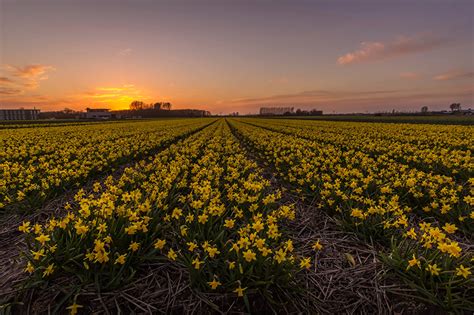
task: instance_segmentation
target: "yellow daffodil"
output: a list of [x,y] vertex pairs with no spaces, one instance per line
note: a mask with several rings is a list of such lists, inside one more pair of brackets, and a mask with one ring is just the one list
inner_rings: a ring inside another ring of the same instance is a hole
[[155,243],[154,244],[154,248],[157,249],[162,250],[166,243],[166,240],[162,239],[157,239]]
[[246,250],[248,251],[243,252],[243,256],[247,262],[252,262],[250,261],[256,260],[256,255],[253,251],[249,249],[250,250]]
[[420,260],[417,259],[413,253],[412,259],[408,261],[408,263],[407,270],[412,267],[417,266],[419,267],[417,268],[421,268],[421,264]]
[[133,252],[135,252],[139,249],[140,245],[140,244],[136,242],[132,242],[129,246],[129,248],[127,248]]
[[212,290],[215,290],[218,286],[222,285],[221,282],[217,281],[215,278],[210,282],[208,282],[209,287],[210,286]]
[[194,242],[188,242],[186,243],[188,247],[188,250],[192,252],[199,246]]
[[177,256],[177,255],[173,249],[171,248],[168,252],[167,257],[172,260],[176,260]]
[[315,242],[312,247],[313,250],[320,250],[324,247],[320,244],[320,241],[319,240]]
[[234,227],[235,222],[236,221],[232,219],[228,219],[228,221],[226,218],[224,226],[225,226],[225,227],[230,229]]
[[30,228],[31,223],[28,221],[24,221],[21,226],[18,227],[18,230],[21,232],[25,233],[29,233],[31,230],[31,226]]
[[121,255],[120,255],[116,258],[115,263],[115,264],[119,264],[123,265],[125,263],[127,254],[123,254]]
[[236,293],[237,293],[238,297],[242,297],[244,296],[244,292],[246,289],[247,288],[243,288],[239,285],[240,286],[233,291]]
[[452,234],[456,232],[457,228],[458,229],[455,224],[446,223],[443,227],[443,230],[447,232],[448,234]]
[[302,258],[300,262],[300,268],[303,269],[309,269],[311,266],[311,258],[309,257],[305,258]]
[[73,303],[73,304],[65,308],[70,311],[70,315],[76,315],[78,313],[78,309],[83,307],[82,305],[76,304],[76,302]]
[[435,276],[439,275],[439,273],[441,270],[442,269],[438,267],[437,264],[428,264],[427,268],[425,269],[431,273],[431,275]]
[[462,265],[460,265],[460,266],[456,268],[456,274],[457,276],[461,276],[465,278],[467,278],[471,273],[470,268],[467,268]]
[[25,270],[26,272],[30,273],[30,274],[34,272],[35,269],[31,262],[28,262],[26,267]]
[[51,275],[54,271],[54,264],[49,264],[46,268],[43,273],[43,277],[45,277]]
[[196,270],[199,270],[202,263],[203,265],[204,261],[199,260],[199,258],[195,258],[192,262],[193,265]]

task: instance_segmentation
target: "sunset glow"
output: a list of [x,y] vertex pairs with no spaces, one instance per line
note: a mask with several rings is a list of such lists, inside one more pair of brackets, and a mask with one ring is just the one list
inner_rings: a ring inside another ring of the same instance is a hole
[[45,110],[71,109],[82,110],[87,107],[127,108],[130,102],[137,99],[145,102],[168,101],[176,108],[193,108],[206,109],[216,113],[255,113],[263,105],[289,105],[304,108],[318,108],[328,112],[356,112],[392,110],[418,110],[423,104],[433,109],[445,109],[453,102],[459,102],[468,107],[473,103],[474,80],[473,51],[473,15],[474,5],[472,1],[344,1],[176,1],[84,1],[68,0],[22,1],[4,0],[1,5],[0,108],[36,107]]

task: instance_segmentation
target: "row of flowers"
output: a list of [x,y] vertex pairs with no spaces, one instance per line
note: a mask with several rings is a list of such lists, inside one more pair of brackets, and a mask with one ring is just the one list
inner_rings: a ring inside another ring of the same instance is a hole
[[300,137],[339,147],[344,150],[353,150],[363,152],[370,156],[382,156],[388,160],[394,160],[402,164],[424,171],[453,177],[458,180],[463,181],[473,176],[474,170],[474,160],[471,153],[474,148],[472,141],[472,126],[451,126],[429,125],[401,124],[333,122],[315,121],[298,121],[285,119],[271,121],[251,120],[246,121],[269,129],[273,131],[296,135]]
[[[253,149],[267,165],[273,168],[278,176],[292,186],[295,192],[303,198],[309,196],[319,201],[319,206],[335,216],[348,228],[368,240],[376,240],[387,248],[380,256],[388,265],[398,271],[407,282],[418,290],[420,298],[427,299],[448,309],[468,309],[474,305],[469,296],[473,291],[472,266],[473,262],[472,241],[472,225],[474,218],[473,178],[462,181],[446,175],[419,170],[382,153],[386,142],[366,137],[373,149],[370,154],[364,151],[367,146],[360,150],[354,145],[321,140],[324,134],[317,135],[314,128],[306,127],[308,122],[296,121],[290,123],[301,127],[286,127],[284,123],[265,120],[243,120],[231,119],[231,126],[247,145]],[[371,128],[380,129],[367,124],[352,128],[357,137],[364,137],[362,130],[371,135]],[[312,122],[311,124],[331,125],[335,131],[339,126],[343,135],[345,124],[334,122]],[[422,134],[423,128],[418,128],[416,136],[420,138],[436,137],[436,134]],[[406,126],[393,124],[387,129],[404,128]],[[417,143],[411,143],[411,152],[417,152]]]
[[191,285],[198,290],[226,293],[245,298],[249,295],[269,296],[275,287],[290,288],[294,283],[294,273],[315,266],[310,257],[302,257],[296,254],[292,239],[285,232],[283,222],[296,218],[292,205],[280,204],[281,193],[270,188],[270,183],[262,177],[261,171],[253,161],[248,160],[226,123],[222,120],[161,151],[149,162],[142,161],[126,169],[119,178],[108,177],[104,182],[97,182],[90,192],[80,191],[71,203],[66,206],[61,217],[51,218],[44,224],[25,222],[19,227],[28,243],[28,251],[24,252],[25,271],[31,274],[30,283],[45,283],[58,275],[75,275],[80,283],[99,283],[101,290],[114,289],[130,281],[144,263],[161,261],[175,263],[187,269]]
[[26,208],[32,208],[40,206],[44,201],[74,185],[79,185],[86,180],[120,165],[145,156],[157,148],[165,146],[171,142],[209,124],[213,120],[203,119],[193,121],[185,120],[118,123],[106,123],[98,124],[11,129],[0,130],[0,210],[10,205],[24,204]]

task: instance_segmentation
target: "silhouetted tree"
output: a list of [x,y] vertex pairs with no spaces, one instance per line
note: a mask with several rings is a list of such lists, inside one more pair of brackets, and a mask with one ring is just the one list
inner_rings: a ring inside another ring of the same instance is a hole
[[167,102],[163,102],[161,106],[162,109],[166,110],[170,110],[172,105],[170,104],[172,103]]
[[461,107],[461,104],[459,103],[452,103],[450,106],[450,108],[452,112],[459,111],[460,111]]
[[423,113],[427,113],[428,111],[428,107],[427,106],[423,106],[421,109],[422,114]]
[[144,102],[140,101],[133,101],[130,105],[130,110],[142,110],[146,108],[146,106]]

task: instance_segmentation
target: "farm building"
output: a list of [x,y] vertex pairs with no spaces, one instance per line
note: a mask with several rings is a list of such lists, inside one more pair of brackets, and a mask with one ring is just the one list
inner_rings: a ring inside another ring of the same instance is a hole
[[294,111],[294,107],[261,107],[260,110],[260,115],[283,115],[286,113],[293,113]]
[[35,109],[0,109],[0,121],[3,120],[34,120],[38,119],[38,115],[40,111],[41,110]]
[[109,111],[109,109],[103,109],[97,108],[99,109],[86,108],[86,113],[83,114],[83,117],[87,119],[108,119],[112,118],[112,114]]

